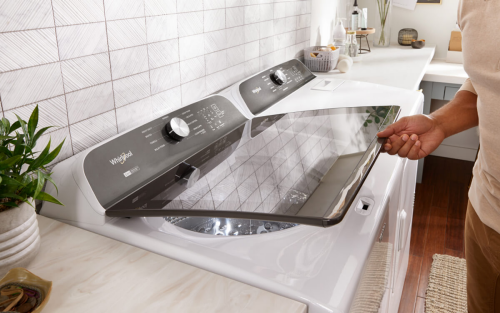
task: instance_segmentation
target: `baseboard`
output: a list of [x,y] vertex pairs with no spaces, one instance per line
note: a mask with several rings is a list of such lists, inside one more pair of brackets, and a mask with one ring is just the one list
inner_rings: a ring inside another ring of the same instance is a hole
[[477,154],[477,149],[466,148],[441,144],[435,151],[430,154],[432,155],[456,159],[470,161],[474,162]]

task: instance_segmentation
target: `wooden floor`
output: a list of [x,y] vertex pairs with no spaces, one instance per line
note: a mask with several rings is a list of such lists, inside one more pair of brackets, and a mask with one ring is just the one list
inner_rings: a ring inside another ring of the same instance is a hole
[[411,239],[409,263],[403,292],[399,309],[399,313],[424,313],[425,301],[425,294],[432,261],[432,257],[435,253],[444,254],[460,257],[464,257],[464,243],[463,238],[465,217],[468,200],[467,192],[472,172],[473,162],[464,161],[433,156],[425,157],[425,163],[422,183],[417,185]]

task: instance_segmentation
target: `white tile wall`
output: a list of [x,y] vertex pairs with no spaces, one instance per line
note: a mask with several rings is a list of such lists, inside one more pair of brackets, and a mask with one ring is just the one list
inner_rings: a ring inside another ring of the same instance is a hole
[[[0,0],[0,102],[3,116],[11,120],[17,115],[27,119],[37,103],[40,109],[40,127],[55,125],[43,139],[46,143],[51,137],[53,147],[66,137],[65,145],[58,162],[118,133],[204,97],[263,69],[294,57],[300,56],[310,38],[310,0],[61,0]],[[232,196],[258,200],[251,179],[239,189],[232,188],[227,196]],[[247,209],[255,209],[250,203]]]

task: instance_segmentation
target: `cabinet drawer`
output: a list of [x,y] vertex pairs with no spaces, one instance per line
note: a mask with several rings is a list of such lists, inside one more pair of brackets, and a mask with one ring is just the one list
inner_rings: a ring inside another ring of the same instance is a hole
[[447,86],[445,88],[444,96],[444,100],[448,100],[448,101],[453,99],[455,95],[459,90],[459,87],[455,87]]

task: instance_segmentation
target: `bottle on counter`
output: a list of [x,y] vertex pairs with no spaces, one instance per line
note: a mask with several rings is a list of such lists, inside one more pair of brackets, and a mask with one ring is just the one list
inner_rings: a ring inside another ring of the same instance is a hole
[[346,40],[346,31],[342,22],[343,19],[344,21],[344,18],[337,18],[337,24],[334,28],[332,33],[332,37],[333,45],[338,49],[340,54],[345,54],[346,52],[345,48]]
[[351,57],[357,57],[358,55],[358,50],[359,48],[356,37],[356,32],[354,31],[348,31],[347,34],[347,38],[345,48],[346,46],[346,55],[350,56]]
[[356,31],[359,27],[360,17],[360,10],[358,7],[357,0],[355,0],[353,10],[351,14],[351,21],[350,30]]

